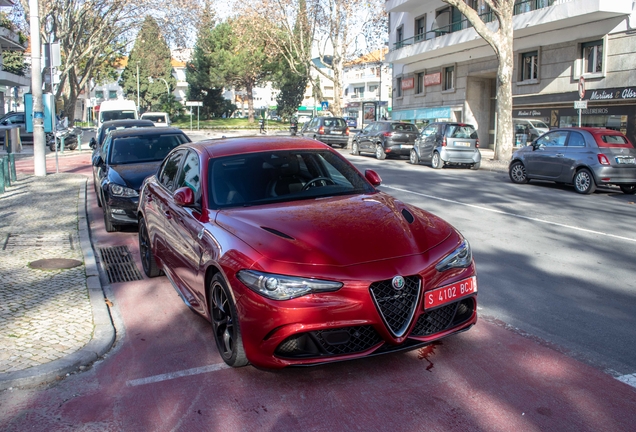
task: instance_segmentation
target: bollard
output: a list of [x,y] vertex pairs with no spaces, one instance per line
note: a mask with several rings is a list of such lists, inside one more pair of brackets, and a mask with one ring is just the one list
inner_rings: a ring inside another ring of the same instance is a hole
[[63,135],[61,138],[61,152],[64,153],[65,147],[65,139]]
[[17,177],[15,163],[15,156],[12,152],[10,155],[9,153],[9,160],[11,175],[11,181],[15,182],[17,181]]
[[0,158],[0,194],[5,192],[5,186],[4,177],[5,179],[4,172],[4,158]]
[[3,172],[4,182],[6,186],[11,186],[11,182],[9,166],[9,159],[10,158],[7,157],[3,158]]
[[82,149],[82,143],[81,139],[83,134],[83,131],[77,135],[78,147],[78,149],[81,153]]

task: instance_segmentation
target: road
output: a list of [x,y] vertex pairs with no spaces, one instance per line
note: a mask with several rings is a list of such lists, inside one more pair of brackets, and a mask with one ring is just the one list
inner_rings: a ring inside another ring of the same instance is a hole
[[[403,160],[376,161],[372,158],[347,156],[360,168],[375,168],[385,180],[384,190],[440,215],[456,225],[472,243],[478,267],[482,319],[471,330],[424,349],[323,366],[269,372],[254,368],[228,369],[217,353],[210,325],[185,307],[165,277],[110,284],[103,278],[117,331],[116,347],[92,367],[45,388],[0,392],[0,429],[10,431],[34,430],[229,431],[415,430],[630,431],[636,421],[636,390],[597,368],[620,374],[633,373],[632,361],[623,354],[633,340],[626,311],[635,303],[628,285],[617,286],[619,281],[628,282],[628,255],[635,247],[628,228],[634,209],[625,197],[602,192],[585,198],[566,188],[510,184],[502,174],[450,169],[436,171],[424,166],[412,167]],[[140,268],[135,230],[106,234],[94,194],[89,193],[89,217],[94,247],[128,246]],[[90,175],[87,154],[62,158],[62,169]],[[590,349],[579,337],[595,337],[607,347]],[[577,219],[577,214],[593,214],[602,222]],[[605,212],[623,222],[611,223]],[[611,261],[611,272],[599,263]],[[506,323],[521,330],[512,332]]]

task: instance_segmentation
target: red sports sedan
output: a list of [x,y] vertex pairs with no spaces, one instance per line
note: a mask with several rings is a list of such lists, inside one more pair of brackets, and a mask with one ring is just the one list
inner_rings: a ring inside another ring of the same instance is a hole
[[422,209],[408,205],[376,189],[382,179],[370,169],[363,175],[335,150],[317,141],[300,138],[261,137],[224,139],[180,145],[167,156],[156,175],[148,178],[142,187],[139,206],[139,243],[144,272],[151,278],[164,272],[185,303],[212,323],[218,349],[226,364],[237,367],[249,364],[267,368],[317,364],[415,348],[472,327],[477,319],[477,279],[469,243],[451,225]]

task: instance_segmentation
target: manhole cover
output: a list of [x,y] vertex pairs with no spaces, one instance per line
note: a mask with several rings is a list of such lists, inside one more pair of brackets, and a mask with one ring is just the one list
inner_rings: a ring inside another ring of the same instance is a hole
[[134,281],[143,279],[134,262],[132,255],[127,246],[115,246],[117,247],[99,248],[102,263],[107,274],[110,283]]
[[81,261],[73,259],[57,258],[51,258],[49,259],[43,259],[34,261],[29,264],[30,267],[34,269],[51,270],[68,269],[76,267],[82,265]]

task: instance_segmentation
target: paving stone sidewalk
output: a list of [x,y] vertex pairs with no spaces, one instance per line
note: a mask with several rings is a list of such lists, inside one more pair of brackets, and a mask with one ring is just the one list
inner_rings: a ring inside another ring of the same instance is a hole
[[[109,349],[114,340],[114,332],[99,282],[86,222],[86,176],[72,174],[55,174],[44,177],[26,176],[19,177],[0,198],[0,389],[19,386],[31,386],[51,381],[92,362]],[[68,269],[42,270],[30,267],[33,261],[53,258],[78,260],[81,265]]]

